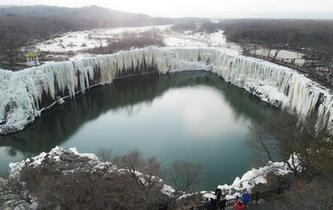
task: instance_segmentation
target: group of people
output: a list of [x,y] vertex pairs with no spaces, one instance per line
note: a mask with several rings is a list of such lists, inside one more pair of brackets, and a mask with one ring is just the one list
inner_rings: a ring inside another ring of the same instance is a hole
[[[208,210],[217,210],[217,209],[221,210],[225,210],[227,203],[227,201],[225,195],[222,195],[222,190],[220,189],[216,189],[215,194],[215,198],[206,198],[205,203],[205,208]],[[240,197],[238,196],[237,195],[236,201],[233,206],[234,210],[245,210],[247,205],[251,200],[251,196],[248,192],[244,192]]]
[[215,193],[215,197],[217,198],[206,198],[205,203],[205,208],[208,210],[215,210],[219,209],[221,210],[225,210],[225,209],[227,202],[227,201],[224,195],[222,195],[222,190],[220,189],[216,189]]

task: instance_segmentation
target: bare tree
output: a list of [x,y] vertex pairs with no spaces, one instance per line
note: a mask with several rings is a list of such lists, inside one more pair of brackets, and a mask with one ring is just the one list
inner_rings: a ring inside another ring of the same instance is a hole
[[276,48],[275,47],[275,52],[272,58],[273,61],[275,61],[279,53],[282,49],[281,46]]
[[112,150],[113,149],[99,149],[97,153],[98,154],[96,154],[99,159],[100,160],[104,162],[112,162],[114,158],[114,156]]
[[[160,191],[164,184],[158,176],[163,176],[163,170],[159,161],[155,158],[144,159],[139,151],[135,150],[123,156],[115,157],[112,162],[116,162],[120,166],[115,169],[113,165],[107,164],[96,168],[92,167],[87,158],[76,156],[69,152],[61,154],[60,161],[54,163],[54,160],[46,158],[43,163],[37,167],[33,167],[25,166],[21,174],[22,179],[25,183],[26,190],[38,199],[39,207],[42,209],[74,209],[140,209],[145,210],[154,209],[158,209],[160,205],[168,205],[168,197]],[[109,151],[105,150],[101,153],[109,160],[110,155]]]
[[265,154],[269,160],[273,160],[270,148],[274,148],[274,151],[279,151],[281,156],[287,159],[290,157],[289,168],[293,171],[295,176],[298,176],[301,168],[302,175],[309,179],[333,169],[333,144],[330,135],[324,130],[317,130],[315,124],[316,117],[312,115],[305,120],[301,121],[296,117],[282,113],[274,113],[274,115],[268,117],[262,125],[256,125],[250,129],[250,144]]
[[195,189],[200,183],[202,179],[203,171],[201,166],[197,166],[189,162],[181,161],[177,161],[172,164],[172,165],[169,171],[169,175],[177,192],[175,194],[181,195],[184,192],[188,192]]
[[165,46],[165,44],[163,40],[163,37],[157,32],[159,31],[152,30],[143,32],[138,33],[130,32],[125,32],[118,36],[108,40],[108,42],[107,46],[100,46],[94,49],[91,49],[87,51],[91,53],[104,54],[114,53],[122,50],[129,50],[132,48],[141,48],[151,46]]
[[[271,147],[275,140],[273,136],[269,135],[268,133],[264,131],[262,127],[258,126],[251,126],[253,127],[249,127],[250,131],[249,136],[250,140],[248,142],[250,146],[254,147],[260,151],[263,151],[269,161],[273,161],[273,157],[272,157],[270,148],[268,147]],[[265,160],[267,159],[265,158],[264,158]]]
[[162,182],[161,177],[164,177],[166,172],[162,167],[160,161],[155,157],[144,159],[141,152],[137,150],[133,150],[126,155],[116,158],[115,163],[119,166],[126,169],[125,173],[126,173],[136,182],[138,187],[143,194],[143,203],[148,207],[157,200],[156,196],[162,188],[164,184]]

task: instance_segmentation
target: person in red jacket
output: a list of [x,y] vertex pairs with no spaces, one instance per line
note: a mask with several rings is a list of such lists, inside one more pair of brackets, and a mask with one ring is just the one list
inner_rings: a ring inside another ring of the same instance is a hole
[[245,210],[245,206],[239,199],[233,206],[235,210]]

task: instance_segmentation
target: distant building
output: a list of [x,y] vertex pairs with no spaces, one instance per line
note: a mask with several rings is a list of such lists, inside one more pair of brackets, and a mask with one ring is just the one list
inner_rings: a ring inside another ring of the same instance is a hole
[[38,53],[35,51],[30,51],[26,52],[24,56],[25,56],[27,63],[28,66],[35,66],[40,65],[40,63],[38,57]]

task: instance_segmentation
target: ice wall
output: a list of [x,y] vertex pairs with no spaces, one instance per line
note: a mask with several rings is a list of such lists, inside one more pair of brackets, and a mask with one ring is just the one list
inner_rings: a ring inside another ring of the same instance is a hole
[[327,128],[332,132],[332,94],[326,89],[302,75],[291,69],[257,59],[243,56],[234,51],[224,49],[202,48],[146,48],[120,52],[115,54],[98,56],[71,61],[55,63],[51,63],[17,72],[0,70],[0,134],[5,134],[21,130],[29,123],[33,122],[41,113],[45,109],[57,103],[61,103],[63,98],[74,98],[76,94],[83,93],[92,86],[110,84],[115,78],[123,76],[144,73],[150,73],[155,70],[162,73],[191,70],[204,70],[211,71],[224,78],[224,80],[244,89],[270,104],[298,115],[303,120],[313,111],[318,113],[317,126],[321,128]]

